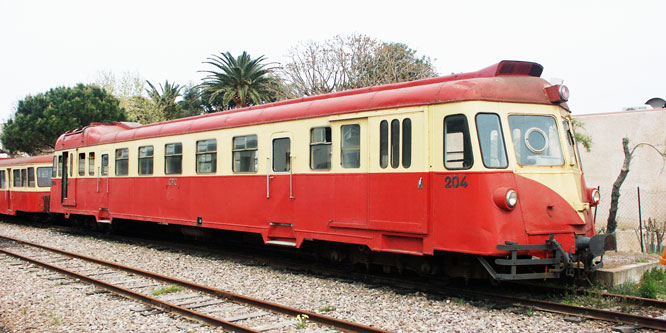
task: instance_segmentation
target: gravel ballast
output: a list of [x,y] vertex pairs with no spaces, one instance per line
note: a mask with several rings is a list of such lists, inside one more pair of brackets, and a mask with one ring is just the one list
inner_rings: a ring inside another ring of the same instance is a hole
[[[550,331],[565,332],[610,332],[615,325],[599,321],[583,320],[579,322],[565,320],[565,316],[536,311],[498,309],[470,304],[457,298],[441,299],[430,299],[422,293],[399,294],[389,288],[375,288],[359,282],[351,282],[292,273],[265,266],[247,265],[235,259],[209,258],[168,251],[164,251],[83,236],[75,236],[48,229],[29,227],[12,223],[0,222],[0,234],[18,238],[154,272],[293,307],[315,312],[325,311],[326,315],[398,332],[445,332],[449,331],[482,332]],[[138,303],[109,293],[95,293],[95,288],[83,283],[62,283],[69,280],[49,280],[46,270],[4,255],[0,255],[0,328],[4,325],[8,331],[25,332],[91,332],[95,331],[128,332],[204,332],[220,330],[163,313],[146,316],[131,310]],[[287,327],[282,330],[304,332],[309,330]]]

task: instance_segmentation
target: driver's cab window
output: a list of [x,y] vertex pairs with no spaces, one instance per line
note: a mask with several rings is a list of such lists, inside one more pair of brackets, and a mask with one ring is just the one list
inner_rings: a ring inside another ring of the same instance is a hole
[[472,167],[473,163],[473,155],[469,130],[467,119],[465,115],[460,114],[448,116],[444,119],[444,164],[447,169],[468,169]]
[[556,122],[554,118],[549,116],[523,115],[513,115],[509,117],[509,122],[516,158],[519,164],[525,166],[552,166],[564,164]]

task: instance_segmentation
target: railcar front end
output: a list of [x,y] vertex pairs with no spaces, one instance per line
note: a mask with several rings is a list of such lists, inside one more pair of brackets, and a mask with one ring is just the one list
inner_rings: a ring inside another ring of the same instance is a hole
[[[562,274],[573,275],[578,267],[587,273],[603,266],[602,258],[606,250],[615,249],[615,237],[611,234],[596,235],[591,210],[599,201],[598,191],[586,187],[582,171],[570,114],[565,105],[558,103],[551,105],[520,103],[482,102],[466,102],[442,106],[433,112],[434,133],[442,133],[443,168],[434,171],[432,202],[433,210],[433,231],[438,247],[447,251],[475,254],[478,261],[494,279],[505,280],[555,278]],[[432,155],[437,156],[438,147],[434,147]],[[440,130],[438,119],[443,119]],[[436,134],[433,141],[438,142]]]

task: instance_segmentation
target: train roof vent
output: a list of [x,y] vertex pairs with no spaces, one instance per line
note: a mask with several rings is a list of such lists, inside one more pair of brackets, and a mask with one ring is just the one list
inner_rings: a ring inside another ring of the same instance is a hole
[[540,77],[543,71],[543,66],[537,63],[530,62],[516,61],[501,61],[498,65],[496,74],[494,74],[498,76],[503,75],[527,75],[536,77]]

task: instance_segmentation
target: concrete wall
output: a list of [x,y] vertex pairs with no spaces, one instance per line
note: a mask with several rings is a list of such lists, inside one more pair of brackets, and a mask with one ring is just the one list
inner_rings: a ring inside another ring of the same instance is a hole
[[[588,187],[601,186],[602,201],[598,208],[596,220],[598,229],[606,226],[612,186],[621,170],[624,159],[622,148],[622,139],[628,136],[630,149],[639,143],[650,143],[663,152],[666,144],[666,109],[626,111],[610,113],[574,115],[575,119],[584,125],[582,132],[593,138],[590,153],[580,146],[583,169]],[[666,163],[659,154],[649,147],[639,147],[634,154],[628,176],[622,186],[618,215],[618,230],[624,234],[618,245],[623,250],[641,250],[637,235],[638,223],[638,202],[637,187],[640,187],[642,218],[644,222],[649,218],[655,219],[660,225],[666,221]]]

